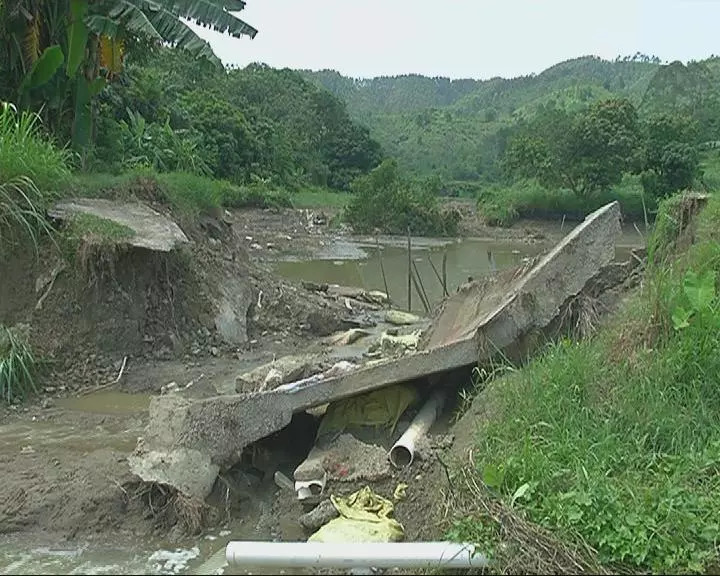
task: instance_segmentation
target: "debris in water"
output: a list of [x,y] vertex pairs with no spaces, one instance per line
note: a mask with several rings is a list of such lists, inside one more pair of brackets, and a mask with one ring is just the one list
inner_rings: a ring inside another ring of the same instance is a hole
[[362,338],[370,335],[370,332],[359,328],[353,328],[346,331],[334,334],[327,338],[326,342],[330,345],[337,346],[343,346],[352,344]]
[[417,315],[406,312],[395,310],[388,310],[385,315],[385,321],[391,324],[399,326],[404,325],[410,325],[415,324],[421,321],[421,318]]
[[200,552],[196,546],[191,549],[176,549],[175,551],[163,550],[159,550],[153,553],[149,558],[149,562],[153,563],[153,567],[157,572],[166,573],[178,574],[187,567],[188,562],[198,557]]

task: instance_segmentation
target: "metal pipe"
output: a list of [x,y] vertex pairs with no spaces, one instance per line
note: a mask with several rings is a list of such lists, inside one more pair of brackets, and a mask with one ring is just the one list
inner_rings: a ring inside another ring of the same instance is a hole
[[391,448],[389,452],[389,459],[392,465],[398,468],[403,468],[408,466],[412,463],[414,459],[416,443],[420,437],[427,433],[441,411],[445,400],[446,394],[445,390],[438,388],[432,394],[415,417],[406,431]]
[[374,542],[358,543],[282,542],[237,541],[228,543],[226,549],[226,560],[232,566],[247,566],[273,568],[313,567],[334,568],[361,568],[365,567],[386,568],[482,568],[489,566],[487,558],[476,550],[475,545],[447,542],[406,542],[380,543]]

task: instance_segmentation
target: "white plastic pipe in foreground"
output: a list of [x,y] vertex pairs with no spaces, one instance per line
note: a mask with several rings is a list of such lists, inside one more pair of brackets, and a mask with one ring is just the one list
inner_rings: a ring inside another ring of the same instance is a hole
[[427,433],[441,411],[445,400],[446,395],[446,391],[438,388],[432,394],[415,417],[406,431],[391,448],[389,454],[390,463],[397,468],[402,468],[410,465],[414,459],[416,443],[418,439]]
[[276,568],[307,567],[342,568],[360,568],[364,567],[385,568],[432,568],[436,567],[457,568],[487,567],[488,563],[485,556],[478,553],[473,545],[448,542],[353,543],[289,542],[275,542],[239,541],[228,543],[226,549],[226,560],[232,566],[246,566]]

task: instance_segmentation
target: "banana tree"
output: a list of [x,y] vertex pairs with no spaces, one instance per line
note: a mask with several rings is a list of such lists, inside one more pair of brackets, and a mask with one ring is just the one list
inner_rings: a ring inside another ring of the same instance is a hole
[[[73,106],[72,141],[77,150],[85,150],[90,142],[92,131],[92,101],[110,79],[121,73],[126,43],[135,39],[169,45],[187,51],[196,57],[208,60],[221,67],[221,63],[207,42],[198,36],[187,23],[192,22],[235,37],[255,37],[257,30],[236,16],[246,5],[242,0],[0,0],[0,79],[17,87],[21,101],[52,79],[63,94],[72,93]],[[58,72],[64,63],[65,75]]]
[[67,74],[69,78],[77,77],[75,91],[75,121],[73,127],[73,141],[77,147],[85,148],[89,142],[91,131],[91,99],[101,91],[106,80],[121,72],[124,52],[124,42],[131,37],[169,45],[188,51],[196,57],[209,60],[221,67],[221,63],[208,43],[197,35],[186,22],[190,21],[236,37],[247,36],[253,38],[258,31],[232,13],[244,10],[245,2],[238,0],[94,0],[70,0],[71,21],[68,30]]

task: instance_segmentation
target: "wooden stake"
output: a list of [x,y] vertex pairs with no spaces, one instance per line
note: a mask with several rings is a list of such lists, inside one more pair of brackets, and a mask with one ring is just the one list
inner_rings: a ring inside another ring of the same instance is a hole
[[440,284],[443,291],[443,296],[448,296],[447,290],[441,277],[431,258],[428,255],[428,260],[431,266],[434,273]]
[[415,274],[411,271],[411,278],[420,299],[421,303],[427,314],[431,313],[430,312],[429,307],[424,298],[422,292]]
[[447,277],[447,252],[444,252],[442,262],[442,281],[444,293],[449,296],[448,288]]
[[412,263],[414,268],[415,276],[417,279],[421,290],[420,293],[421,299],[423,300],[423,304],[428,314],[430,310],[430,304],[429,299],[425,290],[423,283],[416,264],[414,260]]
[[408,259],[408,271],[407,290],[408,312],[411,312],[412,308],[412,265],[411,242],[410,229],[408,226],[407,231]]
[[376,236],[376,245],[378,253],[381,271],[382,276],[385,290],[388,300],[390,300],[390,295],[386,278],[381,250],[378,238]]

